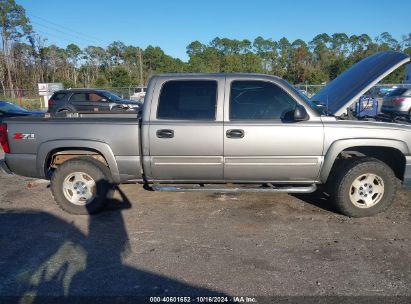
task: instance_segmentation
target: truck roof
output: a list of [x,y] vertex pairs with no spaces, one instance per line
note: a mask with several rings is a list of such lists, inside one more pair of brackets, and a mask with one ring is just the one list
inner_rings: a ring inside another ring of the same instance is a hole
[[162,73],[164,74],[159,74],[152,77],[165,77],[182,78],[186,78],[190,77],[194,78],[209,77],[245,77],[250,78],[248,77],[263,78],[274,78],[278,80],[285,80],[280,77],[272,75],[263,74],[255,73]]

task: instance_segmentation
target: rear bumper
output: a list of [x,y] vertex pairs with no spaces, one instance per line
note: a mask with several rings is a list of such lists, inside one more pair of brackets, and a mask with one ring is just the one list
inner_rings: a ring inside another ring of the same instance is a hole
[[5,161],[3,160],[4,159],[0,160],[0,172],[6,174],[12,174],[12,173],[8,167]]
[[404,175],[403,186],[408,189],[411,189],[411,156],[407,156],[406,159],[406,164],[405,171]]

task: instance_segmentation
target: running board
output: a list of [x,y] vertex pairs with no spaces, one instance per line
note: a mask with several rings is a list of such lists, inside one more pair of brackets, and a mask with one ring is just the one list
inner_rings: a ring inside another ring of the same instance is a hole
[[221,188],[201,186],[190,186],[186,185],[182,186],[166,186],[154,185],[150,188],[155,191],[180,192],[206,192],[229,193],[256,192],[276,193],[311,193],[315,192],[317,188],[315,184],[307,186],[300,186],[268,187],[250,187],[228,188]]

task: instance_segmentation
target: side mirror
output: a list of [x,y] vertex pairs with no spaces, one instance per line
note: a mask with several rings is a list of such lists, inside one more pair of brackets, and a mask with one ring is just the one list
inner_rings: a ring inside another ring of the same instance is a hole
[[105,98],[100,99],[101,102],[105,102],[109,101]]
[[295,109],[294,110],[293,117],[294,121],[305,121],[309,119],[309,116],[305,108],[301,105],[297,105]]
[[282,117],[282,121],[292,123],[292,122],[305,121],[309,119],[309,116],[305,108],[301,105],[297,105],[295,108],[289,111],[285,112],[283,116]]

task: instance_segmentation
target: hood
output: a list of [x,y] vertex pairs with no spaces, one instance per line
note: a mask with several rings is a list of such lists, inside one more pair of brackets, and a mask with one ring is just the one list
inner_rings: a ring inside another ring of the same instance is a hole
[[402,52],[390,51],[386,51],[377,53],[362,60],[355,64],[339,76],[332,81],[315,95],[311,99],[316,102],[327,107],[329,113],[334,115],[339,116],[346,112],[346,109],[354,103],[358,101],[361,96],[389,74],[402,65],[410,61],[410,57]]

